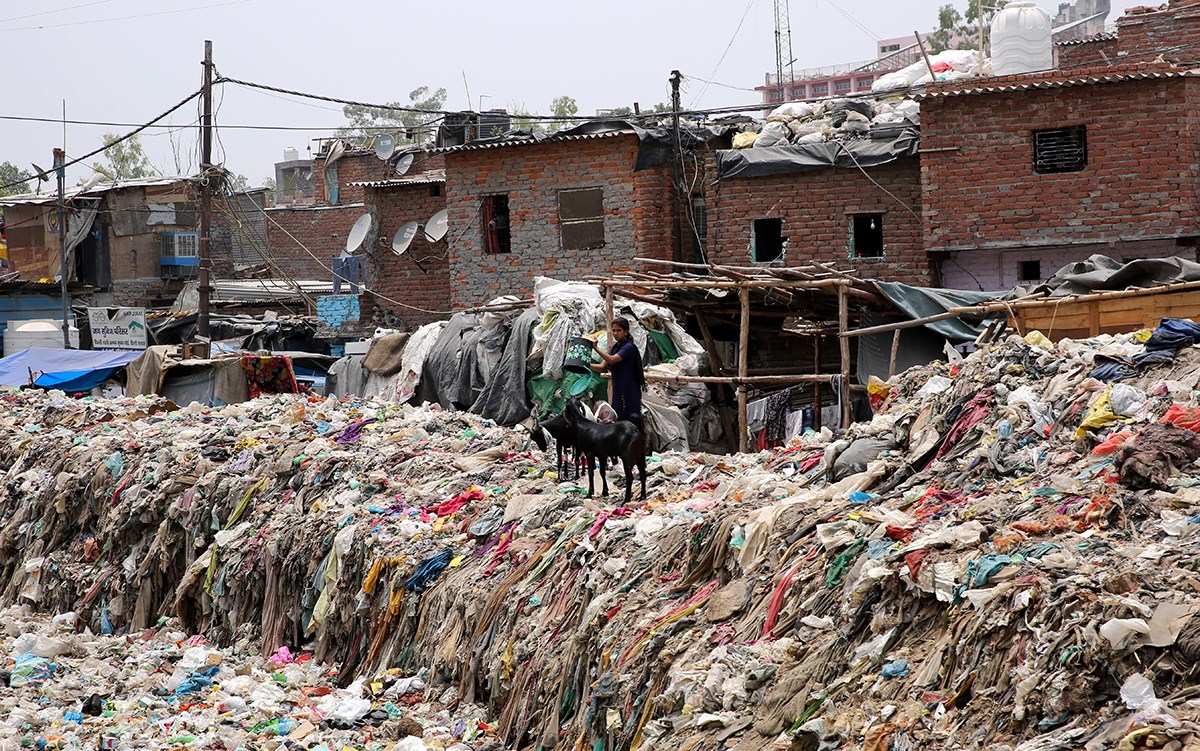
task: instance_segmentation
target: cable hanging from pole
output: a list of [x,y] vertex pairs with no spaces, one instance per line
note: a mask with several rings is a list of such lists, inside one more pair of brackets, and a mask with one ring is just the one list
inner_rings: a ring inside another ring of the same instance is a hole
[[[86,154],[61,164],[62,169],[78,164],[111,148],[129,139],[154,125],[160,120],[171,114],[201,95],[202,89],[194,92],[151,120],[124,134],[107,144]],[[26,183],[32,178],[27,178],[0,185],[1,190]]]

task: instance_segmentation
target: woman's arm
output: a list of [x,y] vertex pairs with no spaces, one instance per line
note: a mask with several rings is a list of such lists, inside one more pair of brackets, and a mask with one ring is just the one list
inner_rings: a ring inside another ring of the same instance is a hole
[[610,366],[622,362],[622,357],[618,354],[610,354],[606,353],[598,346],[597,342],[592,341],[593,350],[599,355],[605,365]]

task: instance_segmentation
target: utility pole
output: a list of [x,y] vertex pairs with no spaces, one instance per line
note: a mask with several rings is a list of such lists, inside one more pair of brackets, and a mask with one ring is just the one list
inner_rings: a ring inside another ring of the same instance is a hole
[[679,70],[673,70],[670,74],[672,117],[673,150],[672,169],[674,189],[673,194],[673,255],[675,262],[683,261],[682,244],[682,228],[681,205],[682,177],[681,168],[682,152],[680,128],[680,88],[682,76]]
[[53,163],[57,181],[57,209],[58,231],[60,251],[60,266],[62,310],[62,324],[64,349],[71,349],[69,316],[70,315],[69,278],[67,264],[66,241],[66,217],[64,191],[65,175],[65,163],[66,159],[65,150],[56,148],[53,152]]
[[210,173],[212,161],[212,83],[213,77],[212,42],[206,40],[204,46],[201,133],[201,161],[200,231],[198,254],[199,272],[198,289],[199,295],[197,333],[199,338],[210,339],[210,289],[209,266],[211,225],[212,177]]

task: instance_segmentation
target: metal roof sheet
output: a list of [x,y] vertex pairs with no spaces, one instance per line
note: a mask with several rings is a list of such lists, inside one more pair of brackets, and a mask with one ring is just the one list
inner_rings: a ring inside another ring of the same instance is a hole
[[1173,79],[1200,75],[1200,71],[1156,67],[1145,70],[1120,70],[1090,69],[1068,77],[1066,71],[1050,71],[1040,74],[1024,74],[1017,76],[994,77],[989,79],[976,79],[981,82],[964,80],[957,82],[959,87],[948,85],[936,88],[929,88],[915,98],[920,100],[958,96],[988,94],[1043,89],[1053,89],[1077,86],[1155,79]]
[[[111,182],[100,183],[82,192],[79,186],[67,186],[64,191],[64,198],[69,199],[77,197],[97,198],[111,191],[139,187],[154,187],[193,182],[196,178],[179,176],[175,177],[163,177],[141,178]],[[57,199],[56,191],[11,195],[0,198],[0,205],[17,205],[54,203]],[[31,178],[31,182],[37,179]]]
[[538,139],[530,137],[512,138],[492,141],[471,143],[456,146],[431,149],[429,153],[451,153],[463,151],[479,151],[499,148],[523,146],[562,142],[592,140],[624,136],[636,136],[636,132],[632,130],[617,130],[586,134],[554,136]]
[[415,175],[380,180],[356,181],[348,183],[350,186],[357,187],[384,188],[391,187],[402,187],[412,185],[440,184],[446,182],[446,171],[442,170],[431,170]]

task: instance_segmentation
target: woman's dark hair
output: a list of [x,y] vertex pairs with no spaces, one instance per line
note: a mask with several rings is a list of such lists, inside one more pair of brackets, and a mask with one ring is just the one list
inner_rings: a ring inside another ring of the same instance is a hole
[[620,328],[627,332],[631,331],[628,319],[621,317],[616,317],[611,320],[610,326]]

